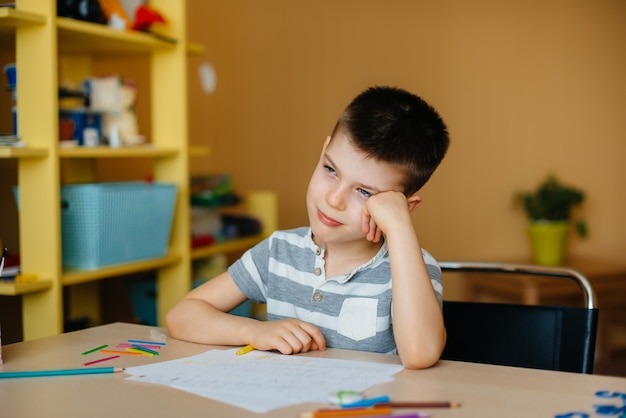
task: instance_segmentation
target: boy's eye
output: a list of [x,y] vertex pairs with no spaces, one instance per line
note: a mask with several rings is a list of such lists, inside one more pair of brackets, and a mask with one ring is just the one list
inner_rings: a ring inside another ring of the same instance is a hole
[[328,165],[324,165],[324,168],[328,173],[333,174],[335,173],[335,171],[332,167]]
[[360,194],[365,197],[368,198],[372,196],[372,193],[369,192],[361,188],[359,188],[357,189]]

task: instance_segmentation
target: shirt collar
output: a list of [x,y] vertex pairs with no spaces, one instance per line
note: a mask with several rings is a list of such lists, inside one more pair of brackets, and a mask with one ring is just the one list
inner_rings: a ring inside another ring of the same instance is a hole
[[[388,249],[386,241],[383,237],[383,243],[381,247],[377,253],[369,260],[363,264],[357,267],[347,274],[333,277],[326,279],[334,280],[340,283],[345,283],[348,281],[357,273],[368,268],[378,262],[387,255]],[[315,253],[320,252],[318,256],[324,257],[325,249],[317,246],[313,240],[312,231],[310,227],[309,227],[307,235],[309,239],[309,248]]]

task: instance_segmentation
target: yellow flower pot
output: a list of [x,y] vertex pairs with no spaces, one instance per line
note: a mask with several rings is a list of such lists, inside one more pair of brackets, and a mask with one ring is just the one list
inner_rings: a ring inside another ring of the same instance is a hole
[[537,221],[530,224],[528,228],[528,232],[531,248],[532,261],[536,264],[547,266],[557,266],[562,265],[565,258],[567,240],[569,229],[569,223],[565,222]]

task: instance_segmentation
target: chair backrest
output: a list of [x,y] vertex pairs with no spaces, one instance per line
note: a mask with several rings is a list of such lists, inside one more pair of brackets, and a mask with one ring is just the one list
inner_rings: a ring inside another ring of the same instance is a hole
[[448,336],[442,359],[583,373],[592,373],[593,369],[598,313],[595,294],[588,280],[579,272],[567,268],[501,263],[459,262],[439,262],[442,272],[474,272],[541,276],[558,280],[569,279],[575,281],[581,289],[585,303],[585,307],[573,307],[474,302],[444,301],[443,314]]

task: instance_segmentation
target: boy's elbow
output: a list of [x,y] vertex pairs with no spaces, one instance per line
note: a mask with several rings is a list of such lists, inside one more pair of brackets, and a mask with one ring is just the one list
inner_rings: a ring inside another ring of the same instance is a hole
[[440,355],[425,355],[423,354],[416,356],[401,356],[401,361],[404,368],[409,369],[425,369],[434,366],[438,362]]
[[442,338],[437,342],[421,346],[417,345],[404,352],[399,352],[401,361],[404,367],[408,369],[425,369],[434,366],[439,360],[445,346],[446,340],[445,329]]
[[414,359],[407,359],[401,358],[403,367],[406,369],[413,370],[426,369],[435,365],[439,360],[439,356],[434,357]]
[[182,327],[180,316],[179,312],[175,306],[167,312],[165,319],[165,323],[169,334],[172,338],[180,339],[180,331]]

